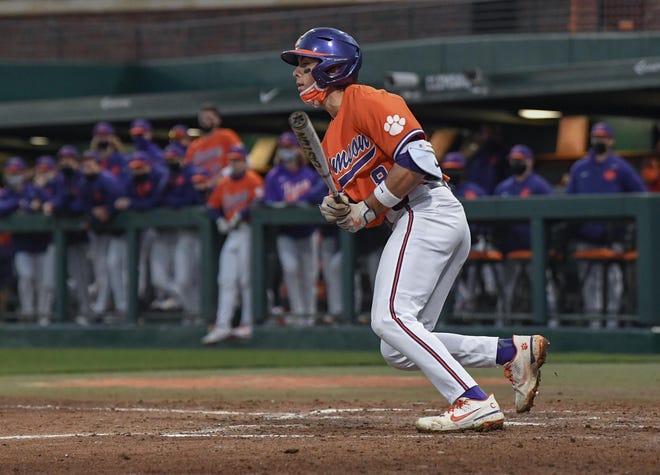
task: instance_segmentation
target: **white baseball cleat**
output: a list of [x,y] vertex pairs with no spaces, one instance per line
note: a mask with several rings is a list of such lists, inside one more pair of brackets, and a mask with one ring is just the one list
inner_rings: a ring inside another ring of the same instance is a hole
[[516,354],[513,359],[504,365],[504,374],[512,383],[515,395],[515,406],[518,413],[526,412],[530,410],[533,405],[534,399],[538,392],[538,387],[541,379],[540,368],[544,363],[546,358],[549,341],[544,337],[540,335],[513,335],[513,342],[516,349]]
[[253,330],[252,326],[246,325],[241,325],[231,330],[231,336],[240,339],[248,339],[252,338],[253,334]]
[[504,416],[497,402],[492,394],[487,399],[482,401],[461,397],[455,403],[439,416],[434,416],[421,418],[416,421],[415,425],[418,431],[427,432],[457,432],[470,430],[477,431],[487,431],[499,429],[503,429],[504,423]]
[[209,333],[202,338],[201,342],[206,345],[214,344],[226,339],[231,336],[231,329],[215,326],[209,331]]

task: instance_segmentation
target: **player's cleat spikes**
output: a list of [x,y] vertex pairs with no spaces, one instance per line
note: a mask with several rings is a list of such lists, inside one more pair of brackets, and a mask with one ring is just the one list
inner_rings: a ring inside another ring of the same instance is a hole
[[231,335],[231,330],[228,328],[224,328],[216,326],[210,330],[208,334],[203,337],[201,341],[204,345],[208,345],[217,343],[230,337]]
[[544,363],[546,358],[549,341],[544,337],[540,335],[513,335],[513,342],[516,349],[516,354],[513,359],[504,365],[504,375],[511,381],[514,390],[516,411],[520,413],[529,411],[533,405],[541,378],[540,368]]
[[439,416],[434,416],[421,418],[416,421],[415,425],[418,430],[424,432],[455,432],[472,430],[473,431],[489,431],[503,428],[504,422],[504,416],[497,402],[492,394],[485,400],[481,401],[462,397],[458,399],[455,403]]

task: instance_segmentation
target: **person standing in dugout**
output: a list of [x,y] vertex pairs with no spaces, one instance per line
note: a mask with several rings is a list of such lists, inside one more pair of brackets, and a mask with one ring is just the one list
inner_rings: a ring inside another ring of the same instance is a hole
[[[251,279],[250,268],[251,232],[249,224],[251,209],[264,198],[264,179],[249,167],[247,149],[241,144],[229,148],[227,154],[230,170],[230,174],[219,181],[208,199],[206,204],[209,215],[215,222],[219,233],[226,236],[223,243],[219,258],[218,283],[218,303],[215,324],[201,340],[202,344],[207,345],[215,344],[231,337],[239,339],[250,339],[253,334],[253,320],[251,300]],[[239,326],[232,328],[232,320],[240,297],[241,315]]]
[[420,125],[400,96],[357,83],[363,53],[354,37],[334,28],[320,27],[309,30],[297,40],[294,49],[282,52],[281,59],[294,67],[293,74],[301,99],[307,104],[325,109],[332,118],[322,142],[333,179],[341,193],[340,204],[328,195],[321,204],[320,211],[327,221],[354,233],[366,227],[374,227],[386,220],[392,231],[381,256],[376,277],[371,312],[371,327],[381,340],[381,353],[390,366],[404,370],[421,370],[451,405],[439,415],[419,418],[414,425],[421,431],[493,430],[503,428],[504,416],[494,396],[486,394],[464,368],[502,365],[514,388],[516,411],[525,412],[532,407],[540,379],[540,369],[546,358],[548,342],[542,335],[514,335],[510,338],[485,337],[433,332],[445,300],[470,250],[470,232],[462,205],[454,196],[445,181],[434,152]]

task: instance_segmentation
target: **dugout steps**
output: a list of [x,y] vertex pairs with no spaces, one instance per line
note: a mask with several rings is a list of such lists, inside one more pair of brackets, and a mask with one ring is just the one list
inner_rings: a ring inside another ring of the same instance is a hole
[[[199,342],[208,328],[204,325],[183,326],[171,323],[136,325],[112,325],[102,324],[83,327],[70,323],[56,323],[44,328],[34,324],[0,324],[0,347],[6,348],[69,347],[130,348],[204,348]],[[590,352],[648,354],[660,354],[660,328],[626,328],[614,330],[579,328],[553,328],[526,326],[510,326],[495,328],[491,326],[475,325],[471,326],[444,326],[438,330],[445,332],[480,335],[505,336],[515,333],[521,334],[542,333],[551,341],[551,351],[556,352]],[[253,339],[246,341],[229,340],[208,349],[237,348],[304,350],[352,350],[379,351],[379,341],[368,325],[358,326],[346,325],[341,326],[302,328],[269,326],[256,326]]]

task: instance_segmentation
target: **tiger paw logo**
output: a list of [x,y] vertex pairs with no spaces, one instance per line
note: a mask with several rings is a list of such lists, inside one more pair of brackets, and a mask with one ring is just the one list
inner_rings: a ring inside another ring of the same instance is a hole
[[406,119],[396,114],[392,116],[388,116],[384,125],[384,130],[390,134],[391,136],[395,136],[402,132],[406,123]]
[[523,343],[521,346],[522,350],[527,350],[528,348],[528,347],[527,343]]

